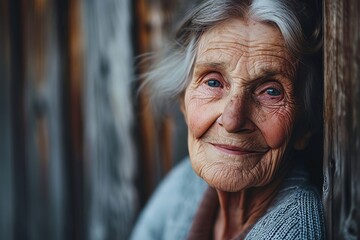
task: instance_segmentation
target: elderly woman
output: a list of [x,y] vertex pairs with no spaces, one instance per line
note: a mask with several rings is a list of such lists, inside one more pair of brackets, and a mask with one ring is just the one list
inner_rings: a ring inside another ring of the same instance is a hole
[[305,165],[307,159],[306,148],[321,118],[321,102],[316,100],[321,93],[315,91],[321,83],[315,57],[321,49],[321,8],[312,0],[205,0],[188,15],[177,34],[176,43],[166,58],[154,67],[147,77],[155,99],[163,102],[167,98],[178,97],[188,129],[189,159],[178,165],[160,186],[141,215],[132,235],[133,239],[325,239],[321,198],[310,182]]

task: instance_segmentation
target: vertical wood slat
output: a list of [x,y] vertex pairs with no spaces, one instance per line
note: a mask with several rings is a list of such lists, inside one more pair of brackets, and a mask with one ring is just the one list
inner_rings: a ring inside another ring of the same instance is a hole
[[[48,150],[48,137],[47,133],[48,117],[46,111],[47,100],[45,96],[44,86],[48,83],[45,77],[45,44],[46,40],[45,33],[46,25],[47,21],[45,11],[48,1],[22,1],[23,29],[24,59],[24,86],[25,126],[27,133],[25,138],[27,169],[27,184],[28,194],[26,201],[28,205],[29,217],[30,221],[28,223],[29,238],[49,238],[49,207],[47,199],[49,198],[48,175],[48,165],[49,161]],[[41,224],[44,228],[40,229]]]
[[12,164],[13,186],[14,190],[13,195],[14,201],[13,220],[12,225],[17,227],[16,231],[12,227],[14,239],[24,239],[29,233],[26,225],[29,220],[28,208],[25,201],[23,200],[28,198],[27,181],[27,169],[25,148],[26,149],[24,136],[26,136],[24,119],[25,119],[24,94],[24,48],[22,40],[23,38],[23,31],[22,22],[23,18],[21,10],[22,6],[20,1],[9,1],[9,24],[10,46],[10,76],[11,80],[10,91],[11,116],[12,132]]
[[[148,104],[148,98],[147,94],[143,92],[137,100],[137,117],[138,126],[136,126],[137,131],[138,149],[138,158],[140,190],[140,194],[141,202],[144,203],[154,189],[155,185],[156,164],[157,164],[156,160],[157,154],[156,150],[158,147],[155,143],[159,140],[156,136],[154,117]],[[150,51],[150,39],[149,10],[149,1],[145,0],[137,0],[134,4],[135,17],[137,30],[134,34],[137,45],[137,55]],[[145,71],[147,66],[142,66],[138,70],[139,74]]]
[[136,164],[131,128],[134,122],[131,84],[133,79],[132,62],[132,44],[130,35],[131,25],[130,0],[119,1],[115,0],[100,1],[94,0],[83,1],[85,49],[86,58],[85,62],[84,103],[85,114],[84,118],[85,150],[85,160],[87,164],[87,178],[91,193],[88,203],[90,204],[89,215],[90,222],[88,234],[90,239],[127,239],[131,230],[137,208],[137,195],[134,185],[134,179]]
[[63,178],[62,164],[61,131],[59,127],[61,123],[60,117],[59,72],[58,61],[59,54],[57,42],[56,22],[54,0],[42,0],[20,1],[16,0],[11,2],[10,36],[13,44],[10,54],[12,58],[10,64],[13,69],[11,79],[13,86],[11,92],[13,96],[12,111],[14,153],[12,169],[13,169],[14,188],[14,239],[62,239],[63,229],[63,218],[62,199],[64,195],[62,182]]
[[69,0],[68,3],[69,10],[67,30],[68,44],[68,87],[70,102],[65,108],[69,108],[68,117],[68,124],[70,136],[65,140],[72,144],[69,149],[72,156],[71,162],[68,162],[71,173],[72,183],[70,183],[73,187],[68,186],[71,190],[71,196],[72,202],[70,202],[73,216],[73,226],[70,226],[73,239],[87,239],[87,230],[88,218],[86,209],[87,207],[85,194],[85,165],[83,153],[83,113],[82,102],[83,96],[82,92],[84,76],[83,74],[84,70],[83,65],[84,58],[81,19],[81,0]]
[[84,56],[83,42],[82,35],[83,37],[81,18],[81,0],[70,0],[69,3],[68,29],[69,57],[68,55],[69,87],[70,92],[69,96],[71,100],[70,108],[71,126],[70,124],[73,141],[73,149],[75,157],[81,161],[83,158],[83,142],[82,121],[83,123],[82,114],[82,101],[83,97],[82,94],[84,75],[84,68],[83,64],[84,60],[83,56]]
[[360,37],[359,33],[360,19],[360,3],[356,0],[325,0],[324,8],[325,28],[325,48],[324,52],[325,68],[325,90],[324,109],[325,113],[324,166],[325,173],[324,194],[324,199],[327,216],[327,227],[329,239],[360,239],[360,217],[359,213],[360,201],[360,183],[358,175],[360,171],[359,157],[360,153],[360,64]]
[[13,194],[12,190],[13,186],[12,161],[12,156],[11,152],[12,148],[10,112],[11,114],[10,93],[10,52],[9,19],[9,5],[8,0],[0,1],[0,77],[0,110],[1,114],[0,121],[0,185],[0,197],[1,195],[0,204],[0,239],[13,239],[12,231],[13,213]]
[[62,111],[61,115],[62,119],[63,138],[62,141],[64,148],[64,169],[66,173],[65,181],[65,187],[67,192],[66,201],[66,215],[65,228],[66,238],[73,239],[86,239],[86,233],[87,219],[86,215],[85,193],[83,147],[83,121],[82,114],[83,112],[82,105],[83,64],[82,66],[83,56],[83,51],[81,25],[81,13],[80,8],[81,4],[81,0],[65,0],[63,1],[57,1],[58,22],[59,34],[59,47],[62,54],[61,63],[62,61],[61,76],[63,82],[61,87],[62,101]]

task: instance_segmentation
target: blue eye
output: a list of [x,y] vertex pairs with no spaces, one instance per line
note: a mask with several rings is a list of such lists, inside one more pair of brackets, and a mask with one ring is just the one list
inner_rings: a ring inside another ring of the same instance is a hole
[[265,90],[266,93],[271,96],[277,96],[281,95],[281,93],[278,89],[274,88],[269,88]]
[[221,83],[217,80],[215,79],[211,79],[207,81],[207,84],[208,86],[216,88],[217,87],[221,87]]

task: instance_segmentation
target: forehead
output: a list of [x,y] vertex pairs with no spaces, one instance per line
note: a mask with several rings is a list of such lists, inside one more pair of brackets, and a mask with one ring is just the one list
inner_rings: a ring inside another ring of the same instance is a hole
[[283,38],[279,30],[275,27],[269,24],[258,22],[251,20],[231,19],[216,26],[203,34],[199,42],[196,63],[201,65],[203,63],[217,65],[228,65],[228,67],[235,68],[239,65],[246,66],[251,69],[261,71],[273,70],[286,72],[292,75],[295,70],[295,62],[285,46]]

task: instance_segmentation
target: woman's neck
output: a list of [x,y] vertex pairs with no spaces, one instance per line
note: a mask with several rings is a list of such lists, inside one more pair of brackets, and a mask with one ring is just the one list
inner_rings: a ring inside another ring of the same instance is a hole
[[216,219],[214,231],[214,239],[231,239],[246,234],[251,227],[266,211],[274,198],[275,197],[282,182],[283,177],[280,177],[263,187],[256,187],[242,190],[238,192],[226,192],[217,190],[217,194],[219,199],[219,211]]

